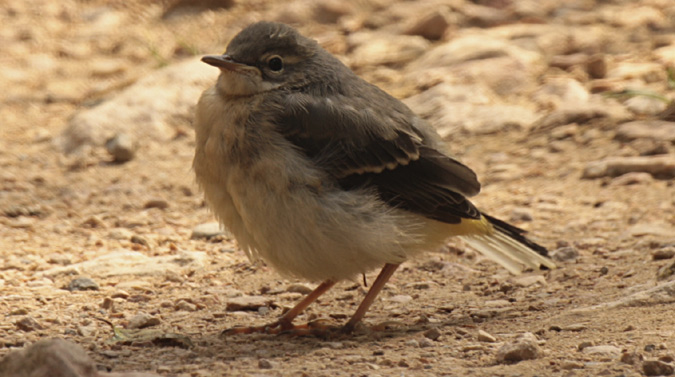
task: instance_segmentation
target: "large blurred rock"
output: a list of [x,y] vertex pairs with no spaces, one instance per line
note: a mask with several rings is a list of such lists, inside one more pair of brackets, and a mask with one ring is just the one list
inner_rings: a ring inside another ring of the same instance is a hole
[[393,36],[385,33],[369,32],[356,32],[348,37],[347,41],[350,49],[354,49],[351,55],[351,67],[357,67],[383,65],[403,65],[419,57],[430,46],[430,42],[424,38],[419,36],[407,35]]
[[85,275],[98,278],[116,276],[160,276],[169,273],[179,274],[186,270],[193,269],[200,269],[204,267],[206,258],[205,253],[185,251],[178,255],[150,257],[138,252],[121,249],[87,261],[63,267],[57,267],[41,272],[44,276],[77,275]]
[[424,92],[408,98],[404,101],[411,109],[431,123],[442,137],[448,136],[460,131],[478,134],[484,134],[498,132],[508,127],[529,128],[537,118],[534,111],[526,107],[500,103],[493,100],[494,95],[487,87],[480,85],[453,85],[442,83]]
[[466,35],[440,45],[430,50],[408,66],[406,80],[419,87],[429,86],[429,82],[458,82],[485,83],[496,93],[502,96],[528,92],[536,88],[536,76],[545,69],[545,65],[539,53],[521,48],[505,40],[486,36]]
[[81,346],[59,338],[40,340],[26,348],[7,354],[0,362],[0,377],[159,377],[155,374],[137,372],[117,373],[110,373],[98,372],[95,362],[89,357]]
[[218,70],[203,63],[196,58],[185,62],[176,64],[154,72],[96,107],[81,110],[71,120],[68,126],[57,141],[65,152],[71,152],[84,145],[103,145],[105,141],[117,134],[124,133],[134,136],[138,140],[145,138],[160,140],[166,140],[174,136],[174,126],[190,124],[192,110],[203,90],[215,81],[218,74]]

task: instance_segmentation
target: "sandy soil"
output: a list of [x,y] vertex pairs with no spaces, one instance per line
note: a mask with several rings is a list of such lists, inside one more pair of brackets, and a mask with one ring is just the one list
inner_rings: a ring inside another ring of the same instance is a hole
[[[126,164],[114,164],[102,145],[64,156],[54,142],[74,113],[102,101],[152,71],[195,54],[220,52],[230,37],[250,21],[267,18],[284,19],[293,7],[261,0],[213,10],[136,2],[3,2],[0,18],[1,62],[0,157],[0,356],[45,337],[64,337],[84,346],[104,371],[150,371],[162,375],[195,376],[227,375],[382,376],[422,376],[643,375],[642,359],[671,362],[675,356],[675,325],[671,300],[662,297],[611,305],[664,282],[656,279],[659,269],[672,263],[672,259],[654,259],[653,253],[673,246],[675,192],[672,179],[647,179],[631,185],[613,184],[613,179],[580,179],[585,163],[606,157],[637,155],[634,147],[614,140],[614,124],[600,120],[578,123],[574,136],[552,144],[550,133],[515,129],[489,134],[463,134],[448,140],[453,150],[480,175],[485,187],[475,202],[487,212],[520,225],[551,250],[570,245],[578,251],[577,259],[560,262],[557,270],[515,277],[457,243],[409,262],[397,272],[365,320],[368,327],[388,322],[388,329],[332,339],[260,335],[220,337],[220,331],[233,325],[268,323],[297,301],[311,284],[285,280],[263,265],[251,265],[233,241],[222,236],[207,240],[191,240],[192,227],[213,220],[193,182],[190,167],[195,138],[187,121],[169,142],[142,140],[137,156]],[[72,292],[63,289],[75,276],[64,274],[48,277],[42,272],[90,260],[120,249],[138,251],[150,257],[176,256],[185,251],[204,252],[204,265],[174,273],[129,277],[93,277],[100,290]],[[160,320],[153,328],[190,337],[192,348],[111,342],[111,327],[95,318],[102,317],[122,328],[141,311]],[[342,282],[299,318],[299,322],[325,317],[337,325],[350,316],[367,289],[359,282]],[[512,363],[500,363],[497,350],[528,332],[535,335],[541,352],[535,359]],[[617,38],[634,39],[633,62],[648,62],[644,41],[668,34],[663,28],[646,26],[640,30],[616,27]],[[303,31],[311,35],[340,35],[336,24],[317,22],[312,12],[297,12]],[[228,301],[242,295],[259,296],[270,304],[256,311],[227,311]],[[396,95],[407,95],[396,80],[386,79],[367,66],[359,72]],[[495,177],[494,163],[505,159],[516,171]],[[15,323],[26,316],[36,319],[40,327],[22,328]],[[595,353],[580,350],[590,345],[617,347]],[[329,48],[349,56],[336,36]],[[595,2],[576,2],[592,15]],[[479,329],[495,337],[494,343],[479,336]],[[667,9],[667,2],[653,2],[654,9]],[[559,73],[550,69],[537,80]],[[664,89],[663,95],[673,95],[673,89]],[[337,8],[340,2],[323,2]]]

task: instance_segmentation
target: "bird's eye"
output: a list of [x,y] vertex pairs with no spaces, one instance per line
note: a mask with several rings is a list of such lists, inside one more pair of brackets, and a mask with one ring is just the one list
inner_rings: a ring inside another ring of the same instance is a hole
[[281,57],[275,55],[271,57],[267,60],[267,64],[270,70],[277,72],[281,71],[283,68],[283,62],[281,58]]

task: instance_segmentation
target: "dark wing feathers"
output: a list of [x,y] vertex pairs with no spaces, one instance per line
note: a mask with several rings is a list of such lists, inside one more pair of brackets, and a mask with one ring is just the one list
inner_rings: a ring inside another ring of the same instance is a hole
[[[281,134],[316,163],[328,171],[344,189],[374,187],[382,199],[394,206],[448,223],[459,223],[462,218],[480,218],[480,212],[464,197],[477,194],[480,189],[475,173],[468,167],[430,147],[424,133],[412,125],[419,120],[405,106],[397,102],[388,113],[376,111],[387,107],[344,96],[313,96],[299,91],[285,94],[280,107],[284,109],[275,121]],[[384,101],[397,101],[387,96],[381,96]]]

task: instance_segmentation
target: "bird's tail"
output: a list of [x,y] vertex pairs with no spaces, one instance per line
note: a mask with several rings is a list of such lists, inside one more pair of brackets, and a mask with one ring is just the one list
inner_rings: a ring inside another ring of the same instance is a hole
[[544,247],[528,239],[524,235],[525,231],[508,223],[485,214],[482,214],[482,218],[475,221],[487,222],[490,226],[487,227],[488,231],[484,233],[460,236],[462,240],[487,257],[498,263],[514,274],[520,274],[524,268],[541,269],[551,269],[556,268],[555,264],[547,257],[548,252]]

